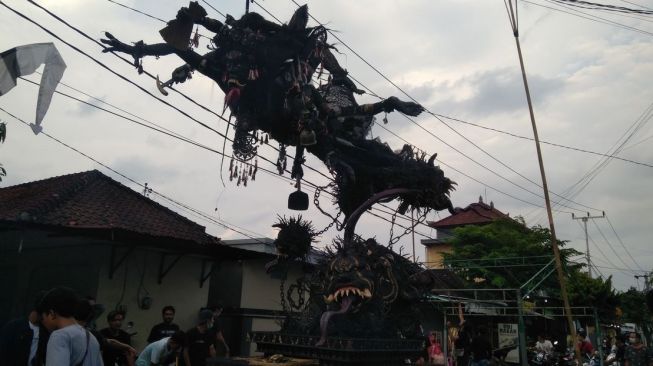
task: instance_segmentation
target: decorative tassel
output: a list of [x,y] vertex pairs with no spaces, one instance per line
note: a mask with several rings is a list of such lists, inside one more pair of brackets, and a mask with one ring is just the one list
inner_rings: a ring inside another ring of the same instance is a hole
[[234,108],[237,106],[240,98],[241,92],[239,87],[232,87],[225,96],[222,114],[226,111],[227,107]]
[[265,144],[268,144],[269,142],[269,136],[267,133],[265,136]]
[[237,182],[237,186],[240,186],[241,182],[241,178],[239,175]]
[[199,32],[199,27],[197,27],[195,32],[194,36],[191,41],[191,45],[198,49],[199,46],[199,35],[198,30]]
[[252,181],[256,180],[255,179],[258,167],[257,159],[255,159],[254,165],[254,169],[252,175]]

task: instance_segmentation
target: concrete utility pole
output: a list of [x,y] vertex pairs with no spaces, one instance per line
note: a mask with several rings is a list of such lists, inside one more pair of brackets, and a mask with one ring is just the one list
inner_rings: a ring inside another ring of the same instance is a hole
[[643,278],[645,282],[644,284],[645,286],[645,291],[648,291],[650,287],[649,280],[649,275],[647,274],[643,274],[645,275],[634,275],[634,278],[637,280],[639,280],[639,278]]
[[574,213],[572,213],[572,219],[575,220],[581,220],[584,224],[584,229],[586,245],[586,257],[588,268],[588,273],[590,278],[592,278],[592,273],[591,260],[589,246],[588,238],[587,223],[588,219],[603,218],[605,218],[605,212],[603,211],[601,216],[590,216],[590,215],[588,211],[587,216],[579,217],[575,217]]

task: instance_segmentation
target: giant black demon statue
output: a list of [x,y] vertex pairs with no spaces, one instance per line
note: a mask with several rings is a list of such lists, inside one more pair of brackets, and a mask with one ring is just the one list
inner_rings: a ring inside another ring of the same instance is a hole
[[[422,345],[423,334],[420,325],[424,308],[422,301],[432,288],[432,279],[428,271],[373,239],[364,240],[354,234],[355,225],[361,214],[379,200],[395,197],[407,191],[400,189],[392,189],[376,194],[350,215],[346,223],[344,237],[336,240],[305,275],[282,292],[282,302],[288,314],[277,337],[267,338],[258,336],[257,340],[262,349],[282,352],[301,353],[303,347],[313,347],[321,357],[329,357],[330,353],[342,350],[350,361],[339,364],[403,364],[404,359],[418,355]],[[275,242],[280,258],[272,266],[282,266],[295,259],[307,256],[315,235],[312,224],[300,218],[281,218],[275,226],[281,229]],[[352,351],[367,352],[365,357],[351,358]],[[384,353],[390,350],[400,357],[396,360]],[[404,341],[413,341],[411,346],[399,345]],[[385,340],[381,345],[368,340]],[[302,347],[292,348],[293,343]]]
[[[376,193],[391,188],[411,188],[399,196],[401,214],[408,209],[452,209],[448,195],[454,185],[434,163],[435,156],[428,158],[406,145],[400,153],[393,152],[391,148],[377,139],[367,139],[376,114],[397,111],[414,117],[424,111],[420,105],[391,97],[378,103],[359,105],[353,95],[360,92],[330,51],[334,48],[327,43],[327,31],[323,26],[307,27],[308,11],[307,6],[299,7],[288,24],[280,25],[268,21],[258,14],[249,13],[236,20],[228,16],[224,23],[208,17],[204,9],[195,2],[181,9],[173,20],[160,32],[166,43],[147,45],[141,41],[131,45],[121,42],[108,32],[102,42],[108,45],[104,52],[115,51],[131,54],[139,67],[142,57],[175,54],[187,63],[174,71],[170,80],[159,84],[160,89],[186,81],[194,70],[214,80],[225,93],[225,105],[235,118],[234,156],[240,161],[249,161],[256,153],[258,131],[263,131],[279,142],[284,158],[286,146],[296,146],[296,153],[291,172],[292,178],[301,180],[304,149],[325,163],[335,177],[335,192],[338,205],[347,218],[362,202]],[[214,33],[210,53],[200,54],[192,50],[192,30],[197,24]],[[315,81],[328,74],[328,79],[325,83]],[[280,174],[284,171],[283,159],[279,159]]]

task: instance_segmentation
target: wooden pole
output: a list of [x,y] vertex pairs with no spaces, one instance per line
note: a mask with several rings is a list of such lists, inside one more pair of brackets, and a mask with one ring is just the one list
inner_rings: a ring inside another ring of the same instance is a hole
[[518,24],[516,13],[517,0],[515,0],[515,8],[513,9],[512,0],[508,0],[510,5],[509,14],[510,18],[519,58],[523,81],[529,109],[530,118],[532,126],[541,176],[548,219],[551,236],[551,244],[554,252],[556,269],[568,324],[569,329],[571,333],[577,360],[579,364],[582,364],[580,350],[577,343],[576,337],[576,330],[573,322],[566,285],[566,278],[562,266],[561,258],[556,236],[548,187],[540,144],[529,87],[528,83],[519,39]]

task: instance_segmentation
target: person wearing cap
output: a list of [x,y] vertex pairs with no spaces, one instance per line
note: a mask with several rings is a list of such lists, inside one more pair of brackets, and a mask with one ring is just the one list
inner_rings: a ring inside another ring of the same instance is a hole
[[205,366],[207,362],[207,358],[216,356],[216,353],[214,343],[214,334],[209,330],[212,327],[213,313],[210,309],[202,309],[199,313],[197,325],[186,332],[188,345],[184,350],[184,360],[187,366]]

